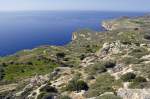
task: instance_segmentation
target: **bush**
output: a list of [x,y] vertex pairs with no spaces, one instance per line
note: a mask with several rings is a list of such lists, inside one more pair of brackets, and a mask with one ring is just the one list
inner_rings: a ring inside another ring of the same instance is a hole
[[105,95],[97,97],[96,99],[123,99],[121,97],[113,95],[114,94],[107,94],[109,95]]
[[65,57],[65,53],[61,52],[62,53],[57,53],[56,56],[59,60],[59,58],[64,58]]
[[88,90],[88,86],[87,83],[86,83],[82,80],[76,79],[72,79],[67,86],[67,90],[70,91],[75,91]]
[[72,99],[70,97],[65,95],[66,96],[60,96],[60,98],[58,99]]
[[94,83],[90,86],[89,85],[89,89],[86,95],[86,97],[90,98],[91,97],[95,97],[100,95],[106,92],[113,92],[116,90],[112,87],[120,88],[118,87],[122,86],[121,82],[119,80],[115,80],[114,77],[110,76],[112,75],[106,74],[102,74],[100,75],[96,78],[96,82]]
[[1,65],[0,67],[0,79],[1,81],[4,77],[5,73],[4,74],[4,69]]
[[85,54],[83,54],[80,56],[80,60],[84,60],[86,58]]
[[93,75],[106,72],[107,70],[107,68],[114,68],[112,67],[116,66],[116,62],[111,60],[110,61],[106,61],[98,62],[93,65],[87,67],[86,70],[88,74]]
[[114,61],[106,61],[104,64],[105,67],[108,68],[114,68],[112,67],[116,66],[116,62]]
[[137,48],[132,50],[129,54],[130,55],[137,58],[141,58],[141,57],[146,55],[150,53],[149,52],[147,49],[140,47]]
[[128,65],[129,64],[139,64],[142,60],[139,59],[134,57],[124,57],[122,60],[122,62]]
[[92,80],[96,78],[92,75],[88,75],[86,79],[87,80]]
[[[132,89],[137,88],[143,89],[144,88],[149,88],[147,86],[147,82],[146,84],[147,80],[143,77],[136,77],[133,81],[129,86],[129,88],[134,88]],[[149,85],[148,84],[148,86],[149,86]]]
[[42,92],[55,93],[57,93],[57,89],[54,87],[48,85],[40,89],[41,93]]
[[136,75],[134,73],[128,72],[130,73],[127,73],[121,76],[121,79],[125,82],[131,82],[134,78],[135,80]]
[[145,39],[150,40],[150,34],[145,34],[144,37]]
[[143,77],[139,77],[141,76],[137,77],[132,81],[135,82],[147,82],[147,80]]
[[101,63],[99,62],[91,66],[86,68],[86,70],[88,73],[88,74],[92,75],[102,73],[107,71],[106,67],[104,65],[102,61]]

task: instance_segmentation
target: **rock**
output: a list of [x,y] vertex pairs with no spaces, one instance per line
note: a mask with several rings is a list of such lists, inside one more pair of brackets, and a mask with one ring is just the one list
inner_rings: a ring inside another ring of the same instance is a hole
[[118,95],[119,96],[123,98],[124,99],[150,99],[150,89],[119,89],[117,93]]

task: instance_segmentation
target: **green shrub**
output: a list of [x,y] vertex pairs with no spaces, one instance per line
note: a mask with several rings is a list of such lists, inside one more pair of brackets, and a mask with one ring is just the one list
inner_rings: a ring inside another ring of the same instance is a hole
[[130,73],[127,73],[121,76],[121,79],[125,82],[131,82],[134,78],[135,80],[136,75],[134,73],[128,72]]
[[67,90],[70,91],[75,91],[88,90],[88,86],[87,83],[82,80],[77,79],[73,79],[70,81],[69,82],[67,86]]
[[139,64],[142,60],[139,59],[134,57],[124,57],[122,60],[122,62],[128,65],[129,64]]
[[129,86],[129,88],[133,88],[133,89],[137,88],[141,89],[145,88],[149,88],[147,86],[147,80],[143,77],[136,77],[133,81]]
[[41,93],[42,92],[55,93],[57,93],[57,89],[54,87],[47,85],[40,89]]
[[14,81],[27,78],[33,76],[37,74],[42,74],[40,75],[46,74],[52,72],[54,68],[58,67],[58,63],[51,61],[42,60],[38,61],[37,59],[31,59],[30,62],[31,60],[33,64],[32,66],[30,65],[25,64],[21,63],[10,65],[9,64],[6,68],[5,66],[5,74],[4,79],[7,81]]
[[138,76],[140,77],[136,77],[133,81],[134,82],[147,82],[146,78],[142,77]]
[[137,48],[132,50],[129,54],[130,55],[137,58],[141,58],[141,57],[146,55],[150,53],[149,52],[147,49],[140,47]]
[[58,99],[72,99],[70,97],[65,95],[66,96],[60,96],[60,98]]
[[146,64],[137,64],[131,68],[135,71],[140,71],[140,74],[146,77],[150,78],[150,64],[148,63]]
[[128,32],[120,32],[117,37],[117,39],[118,37],[120,41],[124,44],[130,44],[134,43],[135,44],[140,43],[142,39],[141,38],[140,34],[136,32],[132,31]]
[[100,75],[96,78],[96,82],[89,86],[89,89],[86,95],[88,98],[93,97],[99,96],[100,95],[106,92],[114,92],[115,91],[114,86],[116,88],[120,88],[118,87],[122,86],[121,81],[113,79],[115,78],[108,74],[102,74]]
[[91,80],[96,78],[92,75],[88,75],[86,79],[87,80]]
[[83,55],[80,55],[80,60],[84,60],[82,59],[86,58],[85,54],[81,54]]
[[98,62],[93,65],[86,68],[87,73],[91,75],[93,75],[106,72],[107,70],[107,68],[114,68],[112,67],[116,66],[116,62],[111,60],[110,61],[106,61]]
[[56,53],[56,56],[58,59],[63,58],[65,57],[65,53],[61,52],[60,53]]
[[150,34],[145,34],[144,37],[145,39],[150,40]]
[[103,62],[99,62],[91,66],[86,68],[87,73],[91,75],[102,73],[107,71],[106,67],[105,67]]
[[97,99],[123,99],[121,97],[113,95],[114,94],[110,94],[106,95],[103,95],[96,98]]
[[133,82],[132,81],[129,85],[129,88],[134,89],[143,89],[145,85],[145,83]]
[[111,61],[106,61],[104,64],[105,67],[108,68],[112,68],[116,66],[116,62],[114,61],[113,61],[109,60]]
[[90,52],[91,53],[95,53],[100,47],[97,45],[87,45],[86,48],[86,52],[89,53]]
[[43,92],[39,94],[37,98],[38,99],[43,99],[43,98],[46,93],[44,92]]
[[2,66],[0,66],[0,79],[1,81],[4,77],[5,73],[4,71],[4,67]]

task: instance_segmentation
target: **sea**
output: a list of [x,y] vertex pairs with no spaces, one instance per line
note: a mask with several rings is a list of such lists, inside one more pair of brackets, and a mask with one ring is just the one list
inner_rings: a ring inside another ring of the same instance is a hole
[[138,16],[142,16],[146,14],[146,12],[122,12],[102,11],[19,11],[13,12],[0,12],[0,56],[5,56],[13,54],[17,52],[18,51],[26,49],[31,49],[39,46],[46,45],[51,45],[62,46],[70,42],[71,40],[72,33],[79,30],[86,29],[90,29],[96,31],[103,31],[103,26],[102,28],[101,23],[103,20],[107,20],[117,18],[124,16],[134,17]]

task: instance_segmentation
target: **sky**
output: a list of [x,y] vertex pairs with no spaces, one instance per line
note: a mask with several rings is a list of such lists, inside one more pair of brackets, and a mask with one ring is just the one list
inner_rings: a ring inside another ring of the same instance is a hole
[[107,11],[133,11],[142,12],[140,11],[150,12],[150,0],[0,0],[0,11],[14,11],[27,10],[31,11],[32,10],[90,10]]

